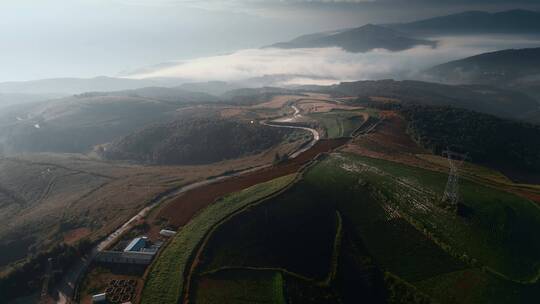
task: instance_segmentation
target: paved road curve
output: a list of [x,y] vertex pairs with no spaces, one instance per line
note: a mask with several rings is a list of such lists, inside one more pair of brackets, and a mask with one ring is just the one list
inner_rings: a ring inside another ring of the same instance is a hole
[[[112,244],[125,232],[132,228],[133,224],[144,217],[154,208],[162,203],[190,190],[233,177],[259,170],[271,165],[264,165],[248,169],[232,174],[213,178],[193,183],[174,190],[158,198],[148,206],[144,208],[126,222],[120,227],[99,243],[84,257],[75,263],[63,276],[62,280],[54,287],[53,294],[56,294],[57,304],[64,304],[71,303],[74,296],[76,285],[81,277],[97,254],[107,248]],[[279,120],[274,123],[272,121],[268,122],[261,122],[261,124],[272,127],[296,129],[304,130],[312,133],[313,137],[309,144],[305,145],[290,155],[289,158],[294,158],[313,147],[320,140],[320,135],[317,130],[310,128],[293,125],[285,125],[286,122],[292,122],[301,117],[300,110],[294,105],[292,105],[294,112],[292,117]]]
[[[295,123],[298,119],[302,118],[300,109],[293,104],[291,107],[294,111],[293,116],[286,118],[281,118],[276,120],[270,121],[262,121],[261,124],[272,127],[295,129],[304,130],[310,132],[312,135],[312,139],[310,143],[302,147],[298,150],[289,155],[289,158],[294,158],[313,147],[320,139],[320,135],[318,131],[312,128],[299,126],[292,124],[288,125],[285,123]],[[297,102],[302,99],[294,101]]]

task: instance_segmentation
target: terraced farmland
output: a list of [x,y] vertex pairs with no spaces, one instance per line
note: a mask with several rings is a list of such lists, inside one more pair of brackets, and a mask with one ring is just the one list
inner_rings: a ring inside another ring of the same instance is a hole
[[308,115],[311,118],[315,119],[321,126],[325,131],[327,138],[335,138],[346,137],[350,136],[356,129],[360,127],[365,120],[365,116],[361,114],[364,112],[352,111],[329,111],[331,112],[316,113],[312,113]]
[[305,195],[307,185],[301,182],[290,189],[286,194],[261,204],[255,208],[251,208],[232,218],[218,228],[209,240],[202,258],[204,262],[199,269],[203,272],[210,271],[224,267],[284,268],[293,273],[315,280],[324,280],[329,270],[334,240],[336,233],[337,217],[332,206],[323,202],[314,201],[312,197]]
[[352,174],[361,173],[366,182],[375,184],[385,204],[388,214],[407,219],[421,230],[425,229],[432,238],[450,247],[454,255],[472,257],[478,262],[514,280],[529,281],[537,276],[539,266],[531,267],[531,265],[539,265],[540,250],[538,237],[527,232],[540,227],[540,209],[535,203],[503,191],[497,190],[473,181],[462,180],[461,184],[463,204],[467,211],[468,216],[457,216],[444,209],[440,202],[447,178],[444,174],[385,161],[348,155],[334,158],[332,167],[339,167]]
[[203,240],[208,232],[218,223],[235,212],[245,207],[261,198],[271,194],[286,186],[294,180],[295,175],[288,175],[283,177],[251,187],[232,195],[228,196],[203,210],[195,219],[182,228],[178,234],[161,254],[158,259],[153,265],[146,282],[143,290],[141,303],[175,303],[180,299],[182,292],[185,287],[185,276],[188,272],[190,267],[189,262],[197,247]]
[[[439,203],[446,180],[445,174],[395,163],[342,153],[335,153],[303,173],[303,179],[281,194],[245,210],[229,218],[209,235],[207,243],[201,249],[186,296],[193,303],[208,303],[210,298],[247,299],[253,303],[273,303],[277,298],[271,296],[276,276],[281,274],[287,303],[356,303],[366,300],[370,303],[525,303],[540,296],[539,284],[535,280],[536,270],[530,265],[538,265],[537,236],[523,231],[540,229],[540,213],[535,204],[517,196],[468,180],[462,181],[463,202],[469,209],[467,216],[458,216]],[[509,253],[518,251],[524,260],[518,260]],[[251,280],[262,273],[267,277],[259,280]],[[258,293],[268,295],[261,298],[254,297]],[[215,286],[230,286],[222,289]]]

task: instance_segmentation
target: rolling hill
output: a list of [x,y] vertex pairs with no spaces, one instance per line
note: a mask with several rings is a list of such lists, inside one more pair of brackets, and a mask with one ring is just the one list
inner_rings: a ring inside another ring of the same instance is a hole
[[530,48],[528,49],[511,49],[482,54],[438,65],[426,71],[426,74],[432,77],[436,80],[446,83],[465,84],[485,84],[510,86],[514,84],[525,83],[533,81],[540,81],[540,48]]
[[391,51],[402,51],[420,45],[436,46],[435,42],[426,40],[416,39],[394,30],[371,24],[360,27],[327,33],[319,33],[302,36],[288,42],[277,43],[268,47],[287,49],[307,48],[340,47],[346,51],[356,53],[367,52],[376,49],[385,49]]
[[216,96],[220,96],[225,93],[233,90],[242,88],[242,87],[233,83],[226,82],[220,81],[210,81],[206,82],[199,82],[185,83],[177,87],[177,88],[185,90],[185,91],[198,92],[209,94]]
[[177,103],[177,104],[198,103],[207,103],[218,102],[219,100],[216,96],[198,91],[192,91],[183,89],[181,85],[176,87],[145,87],[136,89],[107,92],[89,92],[77,95],[80,97],[105,96],[124,96],[145,98],[162,102]]
[[163,165],[180,164],[202,164],[215,162],[261,152],[278,144],[284,140],[286,136],[293,132],[279,128],[273,128],[247,122],[240,122],[228,120],[204,119],[188,119],[169,123],[152,125],[126,136],[103,148],[101,154],[108,159],[131,160]]
[[533,183],[540,182],[538,175],[540,171],[540,141],[532,139],[540,138],[540,126],[497,118],[493,116],[460,109],[441,107],[408,106],[401,111],[409,122],[408,132],[418,143],[431,150],[434,154],[439,155],[449,147],[467,152],[474,162],[496,168],[518,181]]
[[107,93],[88,93],[51,101],[33,104],[28,104],[4,108],[0,114],[0,152],[6,155],[23,152],[55,152],[82,153],[91,151],[93,146],[111,141],[119,137],[124,136],[151,123],[169,121],[182,115],[189,115],[188,112],[176,111],[194,103],[198,104],[215,102],[217,98],[207,94],[190,92],[172,88],[144,88],[135,90]]
[[228,91],[221,95],[221,98],[226,102],[231,104],[242,105],[253,105],[267,101],[271,99],[272,97],[280,95],[286,95],[298,93],[295,90],[276,87],[262,87],[260,88],[246,88],[236,89]]
[[133,89],[159,85],[173,85],[174,81],[152,79],[148,80],[142,80],[123,78],[117,78],[101,76],[93,78],[56,78],[35,80],[31,81],[11,82],[4,82],[0,83],[0,93],[13,93],[36,94],[59,94],[68,95],[94,91],[113,91]]
[[[294,180],[275,179],[226,196],[201,212],[173,238],[148,273],[142,295],[141,303],[175,303],[186,301],[193,303],[238,303],[238,298],[253,303],[465,303],[528,303],[539,297],[537,284],[521,283],[517,280],[536,276],[539,247],[537,234],[524,232],[540,226],[540,211],[531,201],[502,190],[490,187],[484,179],[461,181],[463,202],[471,212],[466,216],[458,216],[440,203],[448,177],[446,173],[403,164],[349,153],[336,152],[328,155],[306,169]],[[459,288],[464,285],[475,288]]]
[[143,98],[123,96],[125,97],[87,97],[81,98],[75,97],[44,104],[40,106],[22,109],[15,112],[13,116],[4,117],[1,121],[2,126],[0,133],[1,151],[5,154],[11,154],[25,152],[64,152],[73,153],[90,151],[92,146],[112,140],[117,137],[124,135],[145,124],[160,120],[169,119],[174,116],[174,112],[177,107]]
[[65,95],[57,94],[35,94],[13,93],[0,93],[0,109],[8,106],[17,105],[40,102],[48,100],[58,99],[66,96]]
[[86,156],[73,154],[30,154],[23,156],[0,158],[0,220],[3,224],[0,228],[0,292],[3,297],[0,303],[11,303],[12,297],[33,294],[40,288],[49,257],[53,257],[65,271],[73,260],[63,259],[58,256],[74,254],[72,247],[77,247],[81,240],[98,240],[112,232],[143,208],[158,200],[164,195],[182,186],[206,179],[212,176],[218,176],[230,171],[263,164],[265,160],[249,159],[222,163],[218,165],[181,167],[147,166],[100,161]]
[[479,11],[469,11],[461,13],[427,19],[408,23],[390,24],[385,26],[408,33],[415,34],[437,35],[460,34],[475,34],[498,33],[521,33],[538,34],[540,31],[540,12],[524,10],[510,10],[494,13]]
[[435,106],[451,106],[507,118],[526,120],[529,114],[537,112],[539,104],[532,98],[522,93],[490,86],[472,85],[462,85],[456,86],[416,81],[405,81],[382,80],[378,81],[370,81],[348,82],[326,88],[327,91],[347,96],[359,96],[358,101],[365,102],[370,102],[376,99],[386,99],[393,102],[408,104],[415,104]]

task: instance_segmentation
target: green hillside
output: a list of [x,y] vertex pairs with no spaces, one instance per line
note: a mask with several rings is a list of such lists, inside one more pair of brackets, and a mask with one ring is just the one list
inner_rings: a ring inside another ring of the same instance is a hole
[[[183,282],[183,292],[166,293],[168,302],[176,303],[181,296],[195,303],[209,303],[214,299],[223,299],[227,303],[234,303],[244,299],[252,303],[281,303],[284,299],[291,303],[526,303],[540,297],[540,288],[537,282],[540,266],[540,240],[537,234],[526,233],[540,228],[540,209],[529,200],[468,180],[461,181],[463,203],[470,212],[465,215],[458,215],[445,207],[441,200],[447,178],[445,174],[386,161],[346,154],[333,154],[304,173],[303,178],[284,192],[228,217],[210,233],[199,252],[193,275]],[[166,282],[183,272],[167,273],[160,271],[160,282]],[[149,288],[143,295],[143,304],[156,297]],[[195,231],[184,230],[181,238],[190,237]],[[156,266],[164,263],[161,257]]]
[[432,107],[413,106],[403,108],[402,112],[409,123],[409,132],[416,141],[437,154],[448,148],[453,148],[468,154],[474,162],[502,169],[515,178],[536,181],[535,177],[540,170],[540,141],[536,140],[540,137],[540,126],[503,119],[488,115],[465,110],[443,107]]

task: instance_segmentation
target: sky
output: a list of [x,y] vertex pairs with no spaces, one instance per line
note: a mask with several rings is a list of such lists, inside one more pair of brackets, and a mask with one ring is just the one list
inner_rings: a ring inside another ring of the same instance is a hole
[[367,1],[295,0],[121,0],[1,0],[0,5],[0,82],[62,77],[93,77],[102,75],[113,76],[123,75],[141,68],[163,63],[233,54],[237,51],[244,52],[280,41],[288,40],[302,34],[358,26],[369,23],[383,23],[409,21],[432,16],[474,9],[496,11],[514,8],[525,8],[540,9],[539,0],[500,1],[496,0],[376,0]]

